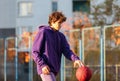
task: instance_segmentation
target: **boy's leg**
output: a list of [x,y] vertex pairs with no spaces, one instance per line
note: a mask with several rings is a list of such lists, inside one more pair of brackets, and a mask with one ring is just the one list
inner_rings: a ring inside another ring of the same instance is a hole
[[40,74],[42,75],[40,75],[42,80],[43,81],[56,81],[55,75],[51,72],[49,75]]

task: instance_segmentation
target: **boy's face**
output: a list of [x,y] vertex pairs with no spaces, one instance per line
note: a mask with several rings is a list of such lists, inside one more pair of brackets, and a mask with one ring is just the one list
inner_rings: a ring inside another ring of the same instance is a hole
[[58,19],[58,21],[54,22],[51,23],[51,27],[55,29],[56,30],[60,30],[62,22],[61,23]]

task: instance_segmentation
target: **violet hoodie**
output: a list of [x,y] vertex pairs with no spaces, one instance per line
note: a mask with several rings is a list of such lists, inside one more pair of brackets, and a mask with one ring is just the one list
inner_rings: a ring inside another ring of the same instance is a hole
[[42,74],[42,68],[47,65],[48,66],[49,66],[51,73],[52,71],[55,75],[59,72],[61,64],[61,58],[62,54],[68,59],[72,61],[79,60],[79,57],[74,54],[70,49],[70,47],[64,35],[64,34],[59,31],[55,31],[49,26],[41,26],[40,25],[39,30],[36,36],[35,37],[32,48],[32,57],[35,62],[37,66],[37,70],[38,74]]

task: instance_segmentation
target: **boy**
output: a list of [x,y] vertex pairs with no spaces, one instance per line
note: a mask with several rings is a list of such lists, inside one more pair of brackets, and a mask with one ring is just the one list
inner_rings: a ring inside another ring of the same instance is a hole
[[60,32],[59,31],[61,27],[61,24],[66,21],[66,17],[61,13],[63,12],[53,12],[49,17],[49,22],[48,20],[49,26],[41,26],[40,25],[39,30],[35,38],[32,49],[32,56],[34,60],[37,65],[37,71],[38,73],[41,77],[43,81],[56,81],[55,75],[56,76],[60,69],[61,61],[61,57],[63,53],[64,55],[67,59],[68,59],[72,61],[74,61],[74,67],[79,66],[84,66],[82,62],[80,61],[79,57],[74,54],[70,49],[69,45],[64,35]]

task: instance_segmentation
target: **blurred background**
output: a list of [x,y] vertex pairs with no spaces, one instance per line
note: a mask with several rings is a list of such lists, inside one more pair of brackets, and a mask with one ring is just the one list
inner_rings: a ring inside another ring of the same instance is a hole
[[[37,74],[36,70],[36,66],[31,57],[31,49],[34,38],[37,32],[38,27],[41,25],[48,25],[48,20],[49,14],[50,14],[55,11],[60,11],[64,13],[67,18],[67,21],[63,24],[61,29],[60,31],[64,33],[69,42],[70,46],[74,53],[78,55],[83,62],[84,62],[86,66],[90,67],[93,73],[93,75],[90,81],[120,81],[120,26],[120,0],[1,0],[0,5],[0,60],[0,81],[41,81],[40,77]],[[75,74],[76,70],[73,66],[72,62],[63,57],[62,59],[61,70],[57,77],[57,81],[77,81]]]

